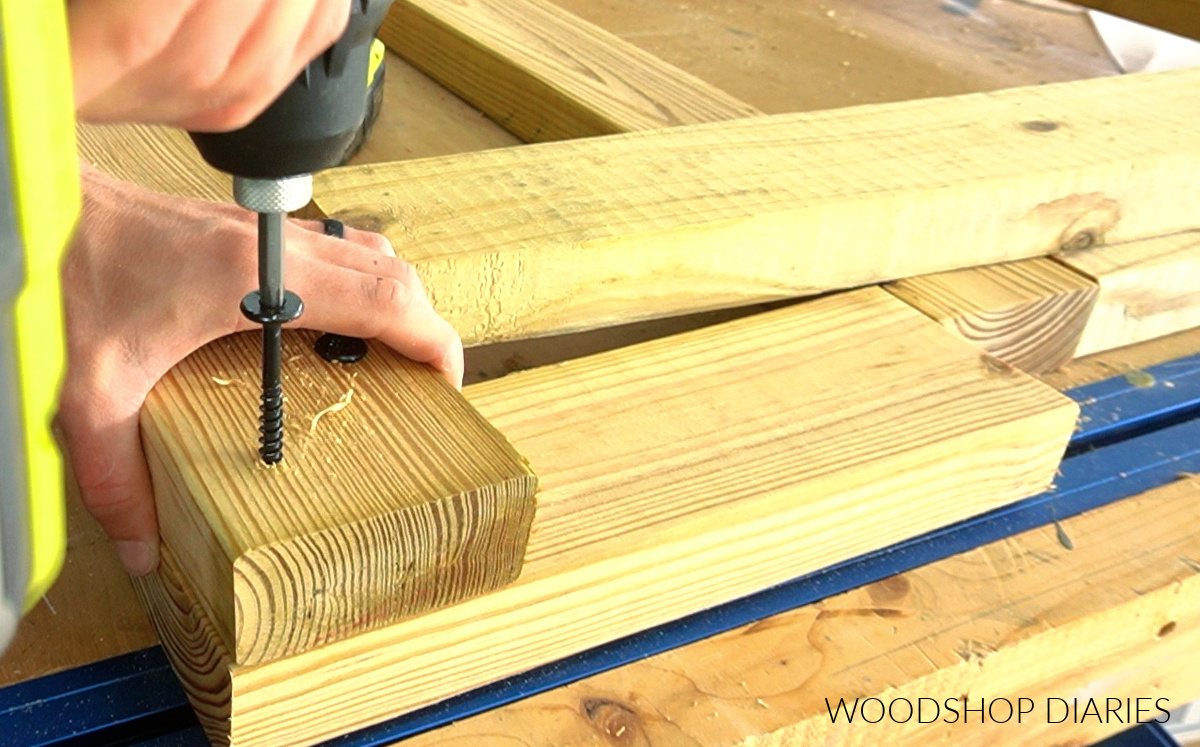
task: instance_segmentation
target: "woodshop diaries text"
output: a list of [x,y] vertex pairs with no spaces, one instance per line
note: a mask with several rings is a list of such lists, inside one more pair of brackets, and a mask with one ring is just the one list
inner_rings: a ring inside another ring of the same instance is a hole
[[872,697],[848,701],[840,697],[835,705],[826,698],[825,703],[832,723],[862,723],[875,724],[885,720],[897,723],[931,723],[940,720],[946,723],[1022,723],[1027,719],[1032,722],[1054,724],[1067,722],[1076,723],[1145,723],[1151,720],[1164,724],[1170,719],[1168,698],[1071,698],[1049,697],[1040,705],[1028,697],[1010,698],[948,698],[940,702],[933,697],[895,698],[886,703],[880,698]]

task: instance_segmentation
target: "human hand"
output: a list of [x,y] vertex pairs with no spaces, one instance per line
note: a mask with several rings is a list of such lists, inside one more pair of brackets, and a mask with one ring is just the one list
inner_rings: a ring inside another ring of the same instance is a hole
[[202,132],[238,129],[266,108],[308,63],[342,35],[349,17],[350,3],[342,0],[69,0],[68,10],[76,105],[80,118],[100,122],[129,121],[168,124]]
[[[84,206],[76,241],[63,263],[62,278],[66,317],[68,362],[57,419],[84,504],[114,542],[123,565],[135,576],[150,572],[158,563],[158,531],[149,475],[140,443],[138,413],[149,390],[176,363],[215,338],[256,327],[238,311],[242,296],[257,285],[257,238],[255,216],[233,206],[171,197],[107,178],[91,167],[83,167]],[[411,265],[396,258],[386,237],[346,227],[346,241],[323,235],[321,223],[292,221],[287,230],[287,285],[305,300],[301,326],[358,337],[377,338],[407,357],[432,365],[460,388],[463,370],[462,346],[456,331],[434,311]]]

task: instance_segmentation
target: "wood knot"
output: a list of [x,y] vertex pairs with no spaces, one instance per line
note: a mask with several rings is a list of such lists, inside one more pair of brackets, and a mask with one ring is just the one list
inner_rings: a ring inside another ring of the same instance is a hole
[[911,590],[911,584],[905,574],[898,574],[880,580],[871,584],[867,588],[868,594],[874,604],[882,606],[892,605],[906,598]]
[[1077,232],[1072,235],[1061,244],[1060,250],[1064,252],[1074,252],[1083,251],[1089,249],[1098,243],[1098,238],[1096,234],[1093,230],[1086,229]]
[[647,744],[641,719],[633,709],[621,703],[602,698],[585,698],[581,700],[582,713],[597,732],[605,738],[608,743],[622,747],[630,747]]
[[1016,375],[1018,372],[1012,365],[994,356],[985,353],[980,355],[980,361],[986,374],[990,376],[1008,377]]
[[1059,124],[1052,121],[1042,120],[1033,120],[1021,122],[1021,127],[1029,131],[1043,133],[1055,131],[1059,128]]

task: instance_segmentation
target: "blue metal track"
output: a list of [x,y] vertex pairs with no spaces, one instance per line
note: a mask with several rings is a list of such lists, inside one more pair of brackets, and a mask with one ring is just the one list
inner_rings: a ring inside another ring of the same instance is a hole
[[[807,575],[747,597],[665,624],[507,679],[330,742],[339,747],[373,747],[386,744],[740,626],[1149,490],[1177,479],[1181,473],[1200,473],[1200,354],[1066,392],[1081,405],[1080,426],[1071,443],[1054,487],[1045,493]],[[0,690],[0,746],[140,745],[150,747],[205,745],[205,740],[160,649],[156,647]],[[1165,744],[1152,724],[1128,733],[1130,739],[1160,739],[1155,741],[1104,743],[1110,747]]]

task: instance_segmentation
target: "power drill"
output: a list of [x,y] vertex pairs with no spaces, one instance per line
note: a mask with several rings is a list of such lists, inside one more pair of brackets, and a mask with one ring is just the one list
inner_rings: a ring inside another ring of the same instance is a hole
[[368,106],[367,85],[372,43],[392,0],[349,0],[349,23],[341,38],[308,65],[270,107],[244,128],[224,133],[189,133],[200,154],[210,165],[233,175],[233,195],[238,205],[258,213],[258,289],[249,293],[240,304],[243,315],[263,326],[263,357],[259,455],[265,464],[277,464],[283,457],[282,325],[299,317],[303,310],[302,300],[284,287],[284,234],[286,213],[304,207],[312,197],[312,173],[339,164],[361,130]]

